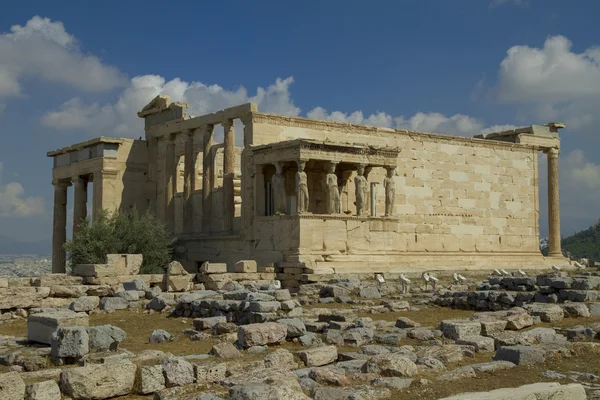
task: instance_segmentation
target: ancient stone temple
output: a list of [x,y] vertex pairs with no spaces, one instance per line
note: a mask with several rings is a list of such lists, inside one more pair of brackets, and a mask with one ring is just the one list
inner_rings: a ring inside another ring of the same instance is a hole
[[[537,267],[567,263],[561,254],[558,185],[559,123],[551,123],[469,138],[358,125],[262,113],[251,103],[196,117],[187,115],[187,104],[171,102],[167,96],[158,96],[137,114],[145,120],[145,140],[100,138],[47,153],[54,158],[53,180],[55,195],[53,270],[64,271],[67,186],[74,185],[74,224],[86,215],[87,182],[93,182],[93,210],[136,208],[153,212],[178,239],[182,261],[188,270],[196,270],[203,261],[226,262],[231,269],[238,260],[255,259],[259,266],[277,265],[287,270],[282,282],[291,284],[311,274],[378,273],[458,268]],[[548,157],[548,190],[550,233],[550,257],[541,256],[539,243],[538,156],[541,152]]]

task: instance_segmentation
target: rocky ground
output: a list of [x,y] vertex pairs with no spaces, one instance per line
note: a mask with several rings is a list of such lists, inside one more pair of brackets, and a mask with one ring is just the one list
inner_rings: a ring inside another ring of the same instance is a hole
[[[487,391],[553,381],[562,386],[547,384],[494,393],[487,398],[516,398],[529,390],[541,398],[568,399],[598,398],[600,313],[595,302],[560,300],[560,290],[596,290],[595,276],[573,278],[559,273],[519,288],[510,286],[513,282],[494,279],[457,285],[441,281],[434,290],[413,282],[410,293],[402,295],[399,282],[379,283],[346,279],[302,286],[298,295],[269,285],[242,285],[232,282],[219,291],[199,290],[179,296],[149,288],[140,280],[125,284],[111,297],[80,296],[67,305],[72,311],[43,309],[15,310],[0,325],[0,363],[5,372],[0,375],[0,398],[13,399],[93,398],[226,399],[437,399],[472,391]],[[48,345],[29,343],[26,318],[45,327],[52,318],[79,322],[60,326],[48,337]],[[514,292],[556,294],[557,303],[517,303],[514,295],[510,302],[498,293]],[[438,306],[448,299],[465,298],[462,309]],[[584,289],[571,289],[584,285],[578,279],[590,281]],[[474,302],[470,293],[487,304]],[[470,394],[456,399],[477,398]]]

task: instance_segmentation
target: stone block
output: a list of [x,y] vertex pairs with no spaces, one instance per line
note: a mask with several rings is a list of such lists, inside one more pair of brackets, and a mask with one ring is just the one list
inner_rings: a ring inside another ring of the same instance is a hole
[[99,278],[102,277],[112,277],[118,275],[116,270],[114,266],[106,264],[77,264],[73,269],[73,274],[78,276],[85,277]]
[[317,367],[333,363],[333,362],[337,361],[338,355],[337,347],[332,345],[330,346],[322,346],[296,352],[296,353],[302,361],[307,367]]
[[210,363],[198,364],[194,364],[194,371],[195,379],[196,383],[213,383],[218,382],[226,377],[227,365],[223,362],[208,362]]
[[508,361],[518,365],[528,365],[542,363],[545,361],[545,351],[539,347],[522,345],[518,345],[514,346],[503,346],[499,348],[493,358],[493,360],[499,360]]
[[89,353],[89,336],[86,327],[78,326],[59,327],[51,336],[51,353],[53,357],[62,358],[80,358]]
[[590,317],[591,315],[589,310],[585,303],[571,303],[567,304],[562,304],[561,306],[567,316],[575,318],[578,317]]
[[50,287],[9,287],[7,288],[0,288],[0,310],[14,309],[21,308],[25,309],[37,307],[40,307],[43,300],[49,296],[50,292]]
[[507,321],[501,320],[481,320],[481,334],[484,336],[490,336],[504,331],[507,325]]
[[252,312],[263,313],[276,312],[281,308],[281,304],[276,301],[251,301],[249,304],[248,311]]
[[449,338],[455,340],[481,336],[481,324],[480,322],[464,320],[446,320],[441,322],[441,329],[444,335]]
[[592,303],[588,303],[587,305],[591,316],[595,317],[600,316],[600,303],[598,302],[594,302]]
[[137,278],[131,281],[125,282],[122,284],[125,291],[135,290],[136,291],[146,291],[150,289],[148,285],[143,279]]
[[238,340],[241,345],[245,347],[259,346],[263,345],[276,344],[283,342],[287,336],[287,332],[288,330],[287,325],[278,323],[269,322],[265,323],[260,323],[241,326],[238,331]]
[[182,386],[190,384],[194,382],[194,368],[192,364],[185,360],[181,359],[171,359],[162,365],[166,387]]
[[193,320],[193,324],[195,329],[199,330],[203,330],[212,329],[216,324],[221,323],[226,323],[228,319],[224,316],[216,316],[214,317],[198,318]]
[[465,393],[439,399],[440,400],[517,400],[542,399],[565,400],[587,400],[585,388],[580,384],[572,384],[562,385],[556,382],[541,382],[513,388],[503,388],[485,392],[473,392]]
[[233,270],[233,272],[238,273],[258,273],[257,264],[255,260],[242,260],[235,263]]
[[96,296],[82,296],[70,303],[69,307],[72,311],[79,312],[88,312],[94,310],[98,308],[100,303],[100,297]]
[[287,318],[283,319],[276,320],[279,323],[285,324],[287,327],[287,338],[290,339],[302,336],[306,334],[307,332],[306,326],[305,326],[303,321],[299,319],[295,318]]
[[506,317],[507,322],[506,329],[511,330],[520,330],[532,325],[534,322],[532,316],[526,313],[520,313],[516,314],[510,315]]
[[112,265],[115,269],[118,275],[135,275],[139,274],[143,261],[143,254],[107,254],[105,258],[105,264]]
[[363,373],[376,373],[382,376],[409,377],[416,375],[418,372],[418,366],[404,354],[396,353],[385,353],[375,355],[369,359],[363,368]]
[[124,396],[130,394],[134,387],[137,365],[127,362],[120,363],[106,364],[92,364],[82,367],[65,369],[61,372],[60,381],[61,390],[64,395],[69,396],[74,399],[105,399],[120,396]]
[[464,339],[458,340],[456,343],[458,344],[472,346],[474,347],[476,352],[493,352],[495,349],[495,342],[494,338],[482,336],[477,337],[471,337]]
[[0,399],[5,400],[23,400],[25,396],[26,387],[25,383],[18,372],[9,372],[0,374]]
[[[206,262],[201,265],[200,270],[199,270],[201,274],[224,274],[228,272],[227,269],[227,264],[225,263],[212,263]],[[249,271],[238,271],[241,272],[251,272]]]
[[[36,287],[51,287],[57,285],[70,286],[81,285],[83,281],[82,277],[64,274],[50,274],[48,275],[44,275],[37,277],[31,278],[31,286]],[[0,285],[1,288],[5,286]]]
[[50,288],[50,297],[69,298],[75,298],[85,296],[88,290],[88,286],[82,285],[69,286],[59,285],[55,285]]
[[61,394],[60,389],[56,381],[52,380],[45,381],[29,384],[26,389],[27,400],[61,400]]
[[88,328],[90,345],[90,351],[106,351],[110,350],[113,351],[117,350],[119,344],[125,340],[127,336],[125,332],[120,328],[110,325],[101,325],[97,326],[93,326]]
[[63,310],[59,311],[53,311],[30,314],[27,319],[28,340],[50,345],[53,332],[59,328],[70,326],[89,326],[89,316],[85,313],[78,313],[68,310]]
[[563,310],[560,306],[552,304],[542,304],[535,303],[531,304],[527,304],[522,307],[527,310],[530,315],[535,316],[539,316],[542,322],[555,323],[560,321],[564,318],[564,314]]
[[142,395],[154,393],[165,388],[165,379],[163,374],[162,365],[151,365],[149,366],[141,366],[137,368],[135,387],[137,393]]
[[128,309],[128,302],[120,297],[103,297],[100,301],[100,309],[108,312],[112,312],[116,310]]
[[188,291],[190,287],[190,283],[193,275],[181,275],[177,276],[168,276],[167,281],[167,290],[170,292],[181,292]]

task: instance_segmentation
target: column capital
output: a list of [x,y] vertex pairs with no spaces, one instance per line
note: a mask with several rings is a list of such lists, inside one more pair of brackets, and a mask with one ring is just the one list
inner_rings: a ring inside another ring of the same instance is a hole
[[551,148],[550,148],[544,152],[546,153],[548,157],[558,157],[559,153],[560,155],[560,150],[557,148],[553,148],[555,147]]
[[194,131],[195,130],[189,129],[184,129],[182,132],[182,134],[189,137],[193,137]]
[[73,184],[83,184],[87,179],[86,177],[79,175],[77,175],[73,177],[72,176],[71,180]]
[[230,129],[234,126],[234,120],[232,119],[224,119],[221,123],[221,124],[225,130]]
[[55,189],[65,189],[72,185],[71,181],[67,180],[62,180],[54,179],[56,180],[52,180],[52,185],[56,186],[55,187]]

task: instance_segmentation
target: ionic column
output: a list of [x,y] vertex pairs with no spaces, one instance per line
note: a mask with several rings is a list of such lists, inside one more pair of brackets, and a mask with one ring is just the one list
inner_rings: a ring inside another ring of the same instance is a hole
[[235,159],[235,137],[233,121],[231,118],[221,122],[224,129],[224,149],[223,172],[223,205],[224,231],[231,232],[233,228],[233,219],[235,214],[234,201],[234,181]]
[[202,133],[203,141],[203,185],[202,190],[203,206],[202,213],[202,232],[207,233],[211,232],[211,205],[212,199],[210,194],[212,189],[212,175],[213,171],[212,158],[212,153],[211,148],[213,141],[214,125],[207,125],[200,128]]
[[177,171],[177,162],[175,152],[175,145],[174,138],[168,138],[166,150],[165,165],[165,177],[166,181],[165,200],[165,221],[168,232],[173,232],[175,224],[175,211],[174,196],[176,187]]
[[548,178],[548,210],[549,232],[549,256],[562,256],[561,248],[560,225],[559,185],[558,178],[558,160],[559,150],[554,148],[547,150]]
[[74,189],[73,221],[73,237],[75,237],[75,234],[79,231],[80,225],[85,219],[87,215],[87,178],[80,176],[73,177]]
[[52,269],[52,273],[66,273],[66,254],[64,249],[64,245],[66,241],[66,219],[67,215],[66,211],[67,201],[67,189],[70,183],[65,181],[53,181],[54,189],[54,204],[53,227]]
[[194,208],[192,194],[195,189],[195,173],[196,157],[193,144],[194,136],[193,131],[189,130],[185,132],[186,136],[184,162],[184,207],[183,211],[184,227],[184,232],[189,234],[193,232],[194,212]]

